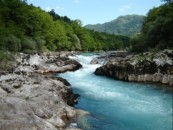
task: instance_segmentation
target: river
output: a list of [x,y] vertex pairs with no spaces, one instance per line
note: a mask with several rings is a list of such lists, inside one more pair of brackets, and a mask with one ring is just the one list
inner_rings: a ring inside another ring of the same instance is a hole
[[76,60],[80,62],[83,66],[83,68],[74,72],[67,72],[60,75],[62,77],[66,79],[71,83],[74,93],[80,94],[79,103],[74,107],[85,110],[91,113],[83,119],[78,121],[79,127],[85,130],[172,130],[172,122],[173,124],[172,115],[173,117],[172,110],[172,98],[173,94],[172,94],[171,90],[151,84],[132,83],[119,81],[109,78],[102,76],[97,76],[93,73],[97,67],[101,65],[93,65],[89,64],[94,55],[88,55],[79,55],[71,58]]

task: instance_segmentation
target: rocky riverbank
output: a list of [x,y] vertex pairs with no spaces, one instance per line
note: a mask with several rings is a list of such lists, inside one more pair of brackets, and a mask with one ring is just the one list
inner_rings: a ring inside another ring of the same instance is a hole
[[73,93],[69,83],[65,80],[61,78],[57,78],[52,76],[53,73],[59,73],[69,71],[74,71],[82,67],[82,65],[76,61],[67,58],[68,55],[72,55],[75,53],[66,53],[62,53],[46,54],[37,55],[39,54],[30,55],[26,54],[19,54],[15,57],[16,59],[12,66],[11,70],[7,72],[2,70],[0,72],[0,130],[64,130],[62,129],[71,130],[79,130],[76,128],[71,127],[70,123],[75,120],[77,115],[77,111],[72,106],[77,102],[77,98],[79,95]]
[[118,80],[138,82],[146,82],[159,83],[166,84],[172,87],[173,87],[173,50],[163,50],[165,51],[155,52],[147,52],[135,55],[134,54],[120,53],[115,53],[108,56],[103,56],[100,58],[95,59],[90,63],[100,63],[100,61],[102,61],[106,60],[106,64],[96,69],[95,74],[98,75],[103,75],[108,76],[114,78]]

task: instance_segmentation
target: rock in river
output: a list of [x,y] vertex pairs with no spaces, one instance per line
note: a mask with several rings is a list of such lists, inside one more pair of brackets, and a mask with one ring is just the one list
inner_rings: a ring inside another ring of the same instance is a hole
[[120,56],[110,57],[106,64],[96,69],[95,74],[98,75],[104,75],[115,78],[116,79],[126,81],[146,82],[152,82],[157,83],[168,84],[169,86],[173,86],[173,60],[172,53],[173,55],[173,50],[166,50],[159,52],[155,53],[151,52],[146,52],[141,54],[135,55],[127,55],[125,58],[124,56],[122,57]]

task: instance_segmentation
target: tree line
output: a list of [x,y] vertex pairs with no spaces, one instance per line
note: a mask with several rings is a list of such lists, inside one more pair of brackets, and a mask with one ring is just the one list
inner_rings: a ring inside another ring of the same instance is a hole
[[61,16],[56,14],[54,10],[47,12],[38,7],[33,6],[32,4],[28,5],[26,0],[0,0],[0,55],[4,52],[21,52],[30,53],[35,52],[58,51],[62,50],[87,51],[109,50],[128,49],[131,51],[139,52],[146,51],[150,49],[158,49],[173,48],[173,30],[172,32],[173,24],[173,3],[169,0],[163,0],[166,4],[154,8],[150,10],[144,20],[140,34],[138,34],[130,38],[126,36],[103,33],[98,32],[81,27],[81,20],[72,20],[66,16]]
[[82,27],[80,20],[72,20],[66,16],[60,16],[56,14],[54,10],[47,12],[38,7],[33,6],[32,4],[30,5],[27,4],[26,0],[0,0],[0,51],[19,52],[31,53],[34,52],[57,51],[63,50],[86,51],[108,50],[125,48],[129,46],[129,38],[125,36],[116,35],[103,33],[99,33],[94,31],[88,30]]
[[172,2],[169,0],[161,0],[163,1],[167,2],[166,3],[158,7],[156,7],[150,10],[144,20],[142,28],[140,34],[135,36],[131,38],[130,44],[130,50],[133,51],[137,52],[141,52],[153,49],[156,50],[169,49],[173,49],[173,2]]

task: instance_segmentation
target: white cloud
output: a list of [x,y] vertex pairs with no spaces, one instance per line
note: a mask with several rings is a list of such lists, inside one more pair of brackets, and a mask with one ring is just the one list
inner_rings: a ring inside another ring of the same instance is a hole
[[125,5],[120,8],[119,11],[122,12],[129,10],[131,8],[132,4],[128,4],[130,5]]
[[122,8],[120,8],[119,11],[122,12],[125,10]]
[[66,9],[63,7],[58,6],[54,9],[57,11],[64,11]]
[[51,11],[51,8],[50,7],[46,7],[45,11],[46,10],[47,11]]

